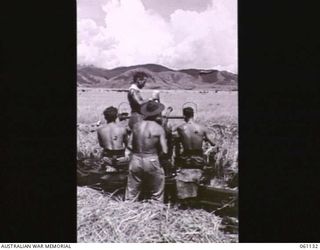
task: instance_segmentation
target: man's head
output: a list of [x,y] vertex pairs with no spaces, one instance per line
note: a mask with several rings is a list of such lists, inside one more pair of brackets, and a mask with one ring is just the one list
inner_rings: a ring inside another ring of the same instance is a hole
[[116,119],[118,115],[118,111],[116,107],[111,106],[107,108],[106,108],[103,113],[105,118],[107,122],[107,123],[114,122],[115,122]]
[[142,89],[144,87],[148,77],[146,73],[142,72],[136,72],[133,77],[133,81],[137,86],[138,88]]
[[142,105],[140,110],[141,114],[143,114],[145,118],[145,120],[153,120],[153,121],[157,120],[160,115],[161,117],[161,113],[164,109],[164,105],[155,101],[150,101]]
[[188,120],[194,117],[194,112],[193,108],[189,107],[187,107],[183,109],[183,115],[186,121],[187,120]]

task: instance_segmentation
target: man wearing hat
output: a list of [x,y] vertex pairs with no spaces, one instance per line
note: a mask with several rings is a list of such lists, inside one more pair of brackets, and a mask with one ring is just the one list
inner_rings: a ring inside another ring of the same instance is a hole
[[142,194],[147,196],[144,198],[149,198],[152,200],[163,202],[164,196],[165,176],[164,171],[159,162],[159,151],[167,155],[167,144],[165,132],[162,126],[157,123],[156,121],[164,109],[164,105],[154,101],[149,101],[141,106],[140,112],[144,116],[144,120],[134,125],[132,133],[132,157],[129,166],[128,182],[127,185],[125,199],[131,201],[137,201]]

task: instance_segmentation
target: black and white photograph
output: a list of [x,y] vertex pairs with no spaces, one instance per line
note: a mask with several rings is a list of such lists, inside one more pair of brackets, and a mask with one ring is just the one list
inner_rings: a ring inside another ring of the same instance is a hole
[[309,2],[257,1],[209,0],[76,0],[72,1],[5,1],[2,15],[1,46],[2,126],[0,154],[1,198],[1,248],[85,248],[122,247],[157,248],[232,247],[249,248],[272,243],[272,248],[318,248],[320,230],[318,221],[319,187],[319,80],[317,28],[318,9]]
[[77,242],[82,243],[238,243],[238,189],[238,43],[237,0],[179,0],[77,0]]

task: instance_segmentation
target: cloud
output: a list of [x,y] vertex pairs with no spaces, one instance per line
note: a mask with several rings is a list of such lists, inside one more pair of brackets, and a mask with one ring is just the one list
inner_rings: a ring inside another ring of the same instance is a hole
[[176,69],[187,68],[217,68],[237,72],[237,0],[212,0],[212,4],[203,12],[189,11],[179,9],[172,13],[169,20],[166,20],[155,12],[150,10],[146,10],[141,0],[111,0],[102,7],[105,14],[105,26],[99,26],[91,19],[78,19],[78,63],[83,64],[93,64],[101,67],[110,68],[148,63],[155,63]]

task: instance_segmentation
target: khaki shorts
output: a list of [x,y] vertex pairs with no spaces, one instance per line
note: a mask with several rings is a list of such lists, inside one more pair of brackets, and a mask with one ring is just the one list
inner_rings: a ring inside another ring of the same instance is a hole
[[164,169],[160,165],[158,155],[149,154],[149,155],[133,154],[130,162],[129,169],[128,179],[126,193],[126,200],[137,201],[140,197],[141,193],[143,194],[148,193],[148,196],[143,198],[149,198],[152,200],[163,202],[164,198],[164,192],[165,180]]
[[178,199],[193,198],[197,197],[198,195],[198,187],[201,179],[203,175],[203,170],[199,169],[180,169],[176,176],[177,196]]
[[182,155],[178,160],[180,169],[181,170],[177,172],[176,179],[177,195],[178,199],[194,198],[198,196],[198,188],[201,180],[203,176],[203,170],[202,170],[205,165],[205,161],[203,157],[199,155]]

